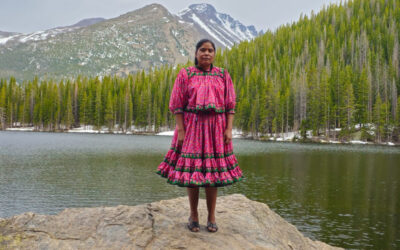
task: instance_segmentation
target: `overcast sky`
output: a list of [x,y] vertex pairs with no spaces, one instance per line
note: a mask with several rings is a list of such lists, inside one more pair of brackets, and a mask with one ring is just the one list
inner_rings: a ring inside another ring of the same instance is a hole
[[264,30],[269,29],[273,30],[278,26],[298,20],[301,13],[309,15],[310,11],[318,12],[324,4],[339,3],[339,0],[244,0],[240,1],[236,0],[212,0],[208,1],[176,0],[0,0],[0,31],[7,31],[27,33],[53,28],[59,26],[64,26],[71,25],[83,19],[96,17],[113,18],[152,3],[157,3],[161,4],[174,14],[194,3],[209,3],[213,5],[218,12],[226,13],[246,25],[254,25],[257,30]]

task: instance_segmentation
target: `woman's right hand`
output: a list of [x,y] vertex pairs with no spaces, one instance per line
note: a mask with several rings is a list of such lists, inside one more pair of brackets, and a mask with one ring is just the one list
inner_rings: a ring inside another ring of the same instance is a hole
[[177,138],[178,142],[178,145],[182,145],[185,137],[185,130],[183,129],[178,129],[178,140]]

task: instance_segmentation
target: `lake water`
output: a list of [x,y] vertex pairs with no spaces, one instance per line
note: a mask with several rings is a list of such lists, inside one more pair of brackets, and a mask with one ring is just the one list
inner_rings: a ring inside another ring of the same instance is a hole
[[[218,189],[218,196],[240,192],[250,199],[265,203],[281,216],[294,225],[304,234],[310,238],[350,249],[400,249],[400,149],[396,147],[363,145],[329,145],[274,142],[263,142],[239,139],[233,139],[235,153],[245,177],[242,182]],[[172,137],[157,136],[28,132],[0,131],[0,217],[7,217],[29,211],[45,214],[55,214],[68,207],[116,206],[120,204],[134,205],[187,195],[186,189],[168,184],[166,180],[155,173],[158,166],[169,148]],[[200,198],[205,198],[203,188],[200,193]]]

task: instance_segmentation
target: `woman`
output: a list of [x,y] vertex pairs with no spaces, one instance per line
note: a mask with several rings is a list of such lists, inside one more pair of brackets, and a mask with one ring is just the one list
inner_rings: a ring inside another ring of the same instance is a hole
[[157,173],[166,178],[168,183],[187,188],[191,211],[187,228],[193,232],[199,232],[199,222],[197,208],[199,196],[199,187],[204,187],[207,201],[208,215],[207,228],[209,232],[215,232],[219,229],[216,224],[215,213],[217,194],[217,187],[230,185],[243,179],[242,172],[233,153],[232,136],[232,129],[236,103],[235,98],[235,92],[231,78],[225,69],[212,66],[215,55],[215,44],[206,38],[197,42],[195,54],[195,66],[181,69],[175,81],[169,103],[169,109],[175,114],[176,126],[171,146],[162,163],[158,166]]

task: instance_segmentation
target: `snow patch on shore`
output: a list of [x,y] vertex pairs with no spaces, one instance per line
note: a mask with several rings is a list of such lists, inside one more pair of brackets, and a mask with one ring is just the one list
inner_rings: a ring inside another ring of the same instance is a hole
[[21,127],[17,128],[6,128],[7,131],[33,131],[34,129],[34,127]]
[[[162,127],[158,129],[164,132],[154,133],[150,131],[154,131],[154,127],[144,128],[136,128],[133,124],[129,130],[124,133],[117,124],[116,126],[115,124],[114,131],[109,131],[108,127],[103,126],[98,130],[94,129],[94,125],[89,125],[85,126],[82,126],[78,128],[69,129],[69,130],[64,132],[73,133],[86,133],[103,134],[107,133],[118,134],[126,134],[128,135],[140,133],[153,134],[159,136],[174,136],[174,130],[167,130],[167,127]],[[274,134],[266,134],[264,139],[268,141],[287,142],[293,141],[294,137],[301,138],[299,130],[295,132],[282,133]],[[360,144],[381,145],[396,146],[396,144],[392,142],[377,143],[358,140],[353,140],[346,142],[337,141],[333,140],[326,140],[319,137],[319,143],[344,144]],[[253,137],[244,135],[242,131],[237,129],[232,129],[232,138],[237,138],[242,139],[251,138]],[[6,131],[31,131],[36,132],[33,127],[17,127],[13,128],[6,128]],[[311,131],[307,131],[307,137],[311,139]]]
[[174,135],[174,131],[166,131],[162,132],[156,133],[156,135],[165,136],[173,136]]
[[[242,134],[242,132],[241,131],[236,129],[232,129],[232,138],[245,138]],[[174,130],[170,130],[172,131],[165,131],[157,133],[154,135],[165,136],[173,136],[174,134]]]
[[357,140],[351,140],[350,143],[355,144],[368,144],[368,142]]

